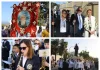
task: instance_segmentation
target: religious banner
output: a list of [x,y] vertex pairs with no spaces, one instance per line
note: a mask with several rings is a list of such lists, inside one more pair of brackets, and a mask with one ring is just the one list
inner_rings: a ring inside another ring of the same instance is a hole
[[20,36],[18,37],[28,35],[28,37],[36,37],[36,32],[37,28],[36,27],[38,23],[37,20],[38,20],[38,16],[39,12],[40,4],[39,2],[33,3],[34,2],[29,2],[23,1],[25,2],[19,3],[19,5],[14,4],[13,6],[12,21],[10,22],[12,22],[11,26],[10,37],[13,37]]

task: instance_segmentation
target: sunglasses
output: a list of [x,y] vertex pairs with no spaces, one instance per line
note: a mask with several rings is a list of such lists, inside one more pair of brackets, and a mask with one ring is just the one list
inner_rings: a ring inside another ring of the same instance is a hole
[[33,43],[39,45],[41,43]]
[[66,14],[68,13],[64,13],[62,14]]
[[26,50],[27,47],[20,47],[21,51],[22,49],[25,50]]

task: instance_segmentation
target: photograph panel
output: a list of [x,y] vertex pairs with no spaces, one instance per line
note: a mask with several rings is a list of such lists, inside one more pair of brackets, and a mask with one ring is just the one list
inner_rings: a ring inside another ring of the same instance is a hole
[[99,57],[98,53],[99,49],[98,51],[99,44],[99,40],[95,39],[92,40],[88,39],[52,39],[51,42],[51,70],[99,70],[98,66],[99,62]]
[[99,18],[98,14],[99,10],[98,11],[99,7],[99,3],[95,1],[95,2],[90,1],[88,2],[79,1],[81,2],[76,1],[78,2],[72,1],[66,1],[58,2],[60,1],[56,2],[58,1],[54,2],[51,2],[51,36],[54,37],[90,37],[94,38],[99,36],[99,24],[98,20]]
[[50,65],[49,60],[49,56],[50,54],[49,49],[50,51],[49,39],[2,39],[2,58],[1,56],[2,62],[2,70],[49,70]]
[[2,2],[2,37],[49,37],[49,3],[48,1],[44,2],[36,1],[38,2],[30,1],[25,1],[21,2],[23,1],[13,2],[6,1]]

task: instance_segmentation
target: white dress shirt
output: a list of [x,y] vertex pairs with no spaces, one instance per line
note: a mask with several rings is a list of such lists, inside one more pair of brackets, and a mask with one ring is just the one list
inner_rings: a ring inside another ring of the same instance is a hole
[[23,55],[23,60],[22,62],[23,68],[26,62],[27,58],[28,57],[24,57]]
[[84,69],[84,67],[83,62],[78,62],[78,68]]
[[82,23],[83,19],[82,21],[82,16],[79,14],[77,14],[79,23],[79,29],[81,30],[83,26],[83,21]]
[[60,33],[65,33],[66,31],[66,19],[62,20],[62,19],[61,17],[60,26]]
[[58,61],[58,66],[59,68],[63,68],[63,61]]
[[74,67],[74,63],[71,61],[69,61],[69,68],[70,68]]
[[78,62],[76,60],[74,63],[74,69],[78,69]]

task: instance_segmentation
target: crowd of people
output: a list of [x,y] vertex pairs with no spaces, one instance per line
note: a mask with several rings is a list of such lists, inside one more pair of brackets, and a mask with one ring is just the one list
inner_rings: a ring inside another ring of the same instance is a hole
[[88,60],[84,60],[80,58],[74,58],[66,59],[60,58],[57,62],[58,70],[98,70],[98,61]]
[[42,30],[42,27],[40,26],[37,32],[37,35],[35,36],[40,37],[49,37],[49,24],[47,24],[46,28]]
[[[29,69],[34,70],[40,70],[41,67],[44,66],[45,70],[49,70],[49,65],[50,67],[49,60],[49,55],[45,57],[45,61],[42,60],[43,57],[40,57],[39,50],[49,49],[49,39],[45,39],[41,40],[37,39],[33,40],[29,39],[21,39],[23,40],[19,39],[16,39],[14,44],[12,48],[12,53],[10,54],[11,49],[11,45],[10,40],[4,39],[3,38],[2,47],[2,68],[6,69],[15,70],[31,70]],[[34,47],[33,45],[34,43]],[[11,54],[11,58],[10,56]]]
[[[43,27],[41,26],[37,26],[38,29],[36,33],[36,37],[49,37],[49,24],[47,24],[47,25]],[[10,25],[8,26],[3,26],[2,29],[2,37],[10,37],[10,29],[11,31]],[[27,37],[30,37],[30,34],[28,33],[23,36]],[[16,36],[20,37],[19,33],[16,31]]]
[[80,7],[78,7],[74,14],[71,15],[69,12],[69,10],[67,10],[63,9],[60,14],[62,15],[60,15],[57,13],[53,13],[53,11],[51,11],[51,20],[52,18],[51,23],[51,30],[52,28],[51,32],[52,32],[51,36],[54,37],[97,37],[98,35],[98,24],[95,17],[92,15],[92,9],[88,9],[87,12],[86,10],[87,16],[84,16],[82,13],[82,8]]
[[8,26],[2,26],[2,37],[9,37],[10,35],[10,25]]

